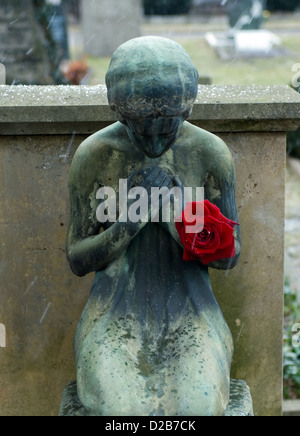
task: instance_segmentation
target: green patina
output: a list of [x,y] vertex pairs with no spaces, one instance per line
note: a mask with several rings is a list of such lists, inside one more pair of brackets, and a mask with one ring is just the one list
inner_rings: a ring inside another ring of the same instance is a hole
[[[78,148],[70,172],[70,193],[71,209],[68,236],[68,259],[74,273],[80,276],[96,271],[93,288],[77,329],[75,340],[75,352],[77,367],[77,384],[79,397],[88,415],[223,415],[228,405],[230,392],[230,372],[233,349],[231,334],[212,292],[207,268],[197,262],[182,262],[183,251],[174,223],[120,222],[100,224],[95,218],[97,203],[94,197],[99,186],[111,186],[118,192],[119,179],[138,180],[150,195],[152,187],[205,187],[205,197],[218,206],[229,219],[239,222],[235,198],[235,173],[231,155],[226,145],[217,137],[188,123],[197,94],[198,74],[188,55],[180,45],[162,38],[148,37],[130,41],[119,48],[113,57],[107,77],[109,101],[118,118],[119,122],[91,136]],[[227,270],[236,266],[240,253],[240,229],[236,230],[236,255],[234,259],[226,259],[210,264],[212,268]]]

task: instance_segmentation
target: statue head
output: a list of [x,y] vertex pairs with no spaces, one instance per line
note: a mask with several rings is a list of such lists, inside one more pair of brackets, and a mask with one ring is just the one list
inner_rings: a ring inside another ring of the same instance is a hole
[[108,99],[111,107],[117,114],[119,120],[124,124],[131,139],[139,149],[152,158],[159,157],[173,145],[182,124],[191,114],[198,90],[198,72],[190,57],[183,47],[171,40],[159,37],[143,37],[131,40],[119,47],[113,55],[109,69],[106,76],[106,82],[108,90]]

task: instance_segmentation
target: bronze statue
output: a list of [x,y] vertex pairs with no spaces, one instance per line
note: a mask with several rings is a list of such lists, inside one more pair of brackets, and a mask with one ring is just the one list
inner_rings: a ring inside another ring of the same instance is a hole
[[232,157],[227,147],[221,139],[187,122],[198,92],[198,73],[189,56],[181,46],[170,40],[157,37],[146,37],[132,40],[121,46],[113,55],[107,77],[109,104],[118,116],[118,122],[88,138],[79,148],[72,163],[69,182],[71,207],[67,246],[68,259],[74,273],[80,277],[95,271],[95,279],[90,296],[77,328],[75,343],[78,395],[87,415],[120,416],[218,416],[224,414],[229,402],[230,376],[233,348],[232,336],[212,292],[208,268],[231,269],[237,264],[240,254],[240,230],[237,225],[234,230],[235,244],[235,257],[216,260],[206,265],[199,260],[183,261],[183,246],[174,222],[151,222],[149,215],[136,222],[124,219],[122,208],[118,208],[116,221],[101,223],[97,218],[97,192],[104,187],[110,187],[118,193],[120,180],[128,180],[129,188],[140,185],[148,195],[149,208],[145,213],[150,215],[152,188],[204,187],[205,199],[218,207],[224,216],[236,223],[238,218],[235,196],[235,172]]

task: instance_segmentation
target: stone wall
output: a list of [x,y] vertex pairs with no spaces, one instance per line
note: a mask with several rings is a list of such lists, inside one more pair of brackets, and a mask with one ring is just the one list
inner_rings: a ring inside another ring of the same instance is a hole
[[[105,87],[4,87],[0,88],[0,245],[0,323],[6,327],[6,348],[0,348],[1,381],[0,400],[0,415],[57,415],[63,390],[66,384],[75,378],[72,344],[76,325],[89,294],[93,275],[80,279],[73,276],[66,261],[65,250],[66,227],[68,219],[68,201],[67,182],[70,163],[79,144],[91,133],[115,121],[115,116],[107,106]],[[232,377],[246,380],[251,387],[256,415],[281,415],[282,398],[283,257],[284,231],[284,200],[286,131],[297,127],[300,123],[300,95],[286,87],[200,87],[198,99],[191,121],[220,135],[231,149],[237,169],[237,196],[243,239],[243,253],[238,267],[228,273],[212,271],[211,275],[216,296],[232,331],[236,343]]]

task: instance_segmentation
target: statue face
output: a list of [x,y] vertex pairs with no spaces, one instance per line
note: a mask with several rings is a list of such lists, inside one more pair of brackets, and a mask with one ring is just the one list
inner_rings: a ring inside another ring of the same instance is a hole
[[151,158],[158,158],[171,148],[176,139],[183,122],[190,116],[198,91],[198,72],[190,57],[183,47],[171,40],[165,38],[149,36],[130,40],[120,46],[112,57],[109,69],[106,76],[106,82],[108,93],[108,101],[111,108],[118,114],[118,118],[125,126],[132,142],[146,155]]
[[178,117],[166,118],[158,118],[156,119],[148,118],[141,120],[127,119],[122,121],[126,128],[131,141],[138,147],[138,149],[151,158],[157,158],[161,156],[170,149],[177,139],[178,133],[185,119],[182,115]]

